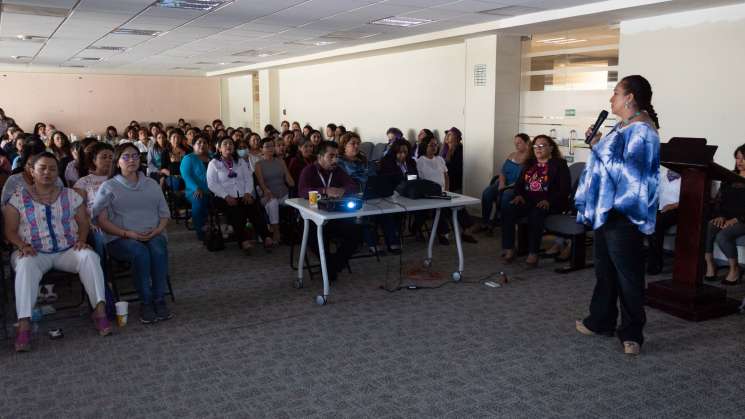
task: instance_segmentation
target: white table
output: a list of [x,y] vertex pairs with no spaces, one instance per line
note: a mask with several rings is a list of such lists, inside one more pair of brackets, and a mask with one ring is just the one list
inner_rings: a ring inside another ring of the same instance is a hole
[[451,275],[454,281],[460,281],[464,267],[464,259],[459,224],[457,216],[458,210],[469,205],[479,205],[481,201],[475,198],[453,193],[447,193],[453,198],[449,200],[435,199],[422,199],[414,200],[400,196],[396,193],[388,198],[367,200],[360,210],[353,212],[329,212],[317,209],[311,208],[307,199],[295,198],[286,200],[285,204],[297,209],[304,221],[304,227],[298,263],[298,276],[294,284],[296,288],[302,288],[309,228],[309,222],[313,221],[317,227],[317,238],[323,281],[323,294],[316,297],[316,302],[320,305],[324,305],[327,301],[330,292],[323,237],[323,225],[332,220],[427,210],[436,210],[433,226],[433,232],[429,238],[427,258],[423,261],[425,266],[431,266],[432,260],[432,251],[436,234],[435,230],[438,224],[442,208],[452,208],[453,227],[458,255],[458,269]]

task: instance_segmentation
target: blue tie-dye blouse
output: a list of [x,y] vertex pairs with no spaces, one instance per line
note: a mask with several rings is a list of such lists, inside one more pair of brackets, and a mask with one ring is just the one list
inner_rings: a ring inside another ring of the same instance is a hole
[[577,211],[577,222],[589,225],[594,229],[600,228],[606,221],[611,210],[615,210],[624,215],[645,234],[654,233],[658,199],[658,191],[660,160],[659,153],[659,136],[655,128],[645,122],[637,122],[624,127],[617,125],[591,149],[590,156],[578,186],[575,197],[575,204]]

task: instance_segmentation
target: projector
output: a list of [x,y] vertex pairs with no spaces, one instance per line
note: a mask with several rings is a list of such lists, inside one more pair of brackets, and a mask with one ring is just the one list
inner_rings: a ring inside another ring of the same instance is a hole
[[318,200],[318,209],[331,212],[354,212],[360,210],[364,203],[361,199],[349,197],[347,198],[340,198],[336,199],[328,198],[322,198]]

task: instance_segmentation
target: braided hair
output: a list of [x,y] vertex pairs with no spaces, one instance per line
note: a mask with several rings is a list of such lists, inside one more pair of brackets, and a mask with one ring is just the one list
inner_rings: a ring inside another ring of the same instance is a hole
[[653,93],[650,83],[645,78],[640,75],[632,75],[624,78],[620,82],[627,94],[632,92],[634,95],[634,99],[640,111],[645,111],[650,117],[658,130],[660,126],[658,116],[651,102]]

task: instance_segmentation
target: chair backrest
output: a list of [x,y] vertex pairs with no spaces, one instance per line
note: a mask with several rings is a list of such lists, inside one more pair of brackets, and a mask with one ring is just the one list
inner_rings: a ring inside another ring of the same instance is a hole
[[574,196],[574,192],[577,188],[579,179],[581,175],[585,168],[586,164],[585,162],[576,162],[569,166],[572,194]]
[[369,158],[370,161],[379,161],[384,155],[385,149],[387,144],[385,143],[376,143],[374,146],[373,150]]
[[371,159],[371,157],[374,147],[374,143],[370,142],[362,142],[359,148],[360,152],[364,155],[369,159]]

